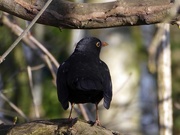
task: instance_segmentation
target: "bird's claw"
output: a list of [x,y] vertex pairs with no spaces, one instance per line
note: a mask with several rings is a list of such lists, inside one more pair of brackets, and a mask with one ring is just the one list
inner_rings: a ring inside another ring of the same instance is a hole
[[96,126],[101,126],[101,124],[99,120],[96,120],[94,124]]

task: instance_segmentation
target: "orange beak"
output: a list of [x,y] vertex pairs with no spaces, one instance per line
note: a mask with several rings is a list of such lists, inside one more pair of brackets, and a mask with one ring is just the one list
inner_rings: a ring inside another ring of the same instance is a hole
[[109,43],[103,42],[102,43],[102,47],[109,45],[107,44]]

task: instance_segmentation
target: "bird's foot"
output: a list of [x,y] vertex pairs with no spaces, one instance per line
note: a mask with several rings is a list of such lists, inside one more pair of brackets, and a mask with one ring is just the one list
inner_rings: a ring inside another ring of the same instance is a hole
[[72,120],[73,118],[72,117],[68,117],[68,120]]
[[73,117],[67,119],[68,121],[67,122],[70,128],[71,127],[78,121],[78,120],[77,116],[76,118],[71,118]]
[[101,126],[101,124],[99,120],[96,120],[94,124],[96,126]]

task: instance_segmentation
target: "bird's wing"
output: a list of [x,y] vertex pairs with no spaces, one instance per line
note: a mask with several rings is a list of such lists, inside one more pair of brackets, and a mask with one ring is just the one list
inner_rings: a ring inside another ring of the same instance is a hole
[[66,75],[68,71],[67,72],[68,68],[68,64],[64,62],[65,63],[62,63],[58,69],[57,76],[56,85],[57,83],[57,90],[58,98],[62,105],[65,110],[68,109],[69,105],[68,102],[68,98],[69,94],[68,89],[66,82]]
[[110,73],[108,68],[106,64],[102,61],[102,68],[103,66],[102,73],[103,79],[104,93],[104,103],[103,103],[105,108],[108,109],[109,109],[112,98],[112,85]]

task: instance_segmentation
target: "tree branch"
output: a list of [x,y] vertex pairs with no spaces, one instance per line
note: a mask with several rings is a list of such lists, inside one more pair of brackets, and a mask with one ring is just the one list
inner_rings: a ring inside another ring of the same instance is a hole
[[[48,57],[48,59],[53,63],[51,63],[55,69],[56,71],[59,65],[59,63],[57,61],[49,51],[39,42],[30,34],[26,34],[23,38],[22,41],[31,48],[41,57],[44,62],[48,65],[46,57]],[[8,28],[11,29],[14,34],[18,36],[23,32],[23,28],[22,30],[18,25],[14,24],[12,20],[9,20],[8,15],[4,14],[1,19],[2,22],[0,22]],[[53,78],[55,82],[56,79],[57,78]],[[56,72],[55,70],[54,72]]]
[[172,135],[173,123],[173,118],[172,113],[173,115],[172,102],[172,88],[171,69],[171,63],[170,36],[170,28],[169,24],[161,24],[161,26],[164,30],[162,35],[159,38],[161,39],[161,43],[160,43],[158,56],[157,61],[158,84],[158,95],[159,105],[158,103],[159,111],[159,117],[160,131],[160,135]]
[[[113,27],[122,26],[143,25],[152,24],[156,23],[163,22],[166,17],[170,16],[170,11],[174,4],[164,0],[153,1],[143,0],[133,0],[135,1],[127,0],[121,0],[113,2],[101,3],[75,3],[67,1],[61,0],[53,0],[53,1],[46,10],[43,14],[38,21],[38,23],[58,27],[64,28],[83,29],[98,28]],[[30,1],[20,0],[0,0],[0,10],[2,10],[9,13],[24,19],[31,21],[37,14],[44,5],[47,0],[40,0],[36,3],[30,3]],[[174,23],[179,20],[180,16],[176,16],[171,23]]]
[[76,118],[71,120],[65,119],[47,120],[38,120],[22,124],[16,125],[0,125],[0,129],[1,135],[6,135],[4,134],[12,135],[33,134],[43,134],[58,135],[62,135],[60,134],[67,135],[90,135],[99,133],[97,134],[100,135],[124,135],[117,132],[112,131],[99,126],[93,126],[92,124],[82,121],[81,121]]

